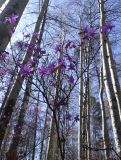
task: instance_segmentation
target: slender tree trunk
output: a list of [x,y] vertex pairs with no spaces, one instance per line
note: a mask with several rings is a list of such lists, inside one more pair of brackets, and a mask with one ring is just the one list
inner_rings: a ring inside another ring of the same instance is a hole
[[57,135],[55,122],[54,118],[52,118],[50,126],[51,126],[50,130],[50,134],[48,142],[47,152],[46,156],[46,160],[58,160],[59,155],[58,154],[58,140],[56,139],[58,139]]
[[[112,122],[112,126],[113,130],[115,143],[116,147],[116,152],[119,153],[121,152],[121,125],[118,105],[116,100],[116,96],[114,92],[111,76],[109,68],[108,58],[109,59],[107,52],[106,43],[106,34],[102,33],[100,33],[101,49],[102,60],[103,66],[103,77],[106,91],[109,104],[110,109],[110,113]],[[104,26],[105,24],[105,16],[104,3],[106,3],[102,0],[99,0],[100,8],[100,26]]]
[[[35,121],[34,134],[34,141],[33,146],[32,159],[33,160],[35,159],[36,145],[36,134],[37,126],[38,112],[36,112],[35,115]],[[39,105],[38,103],[37,106]],[[38,96],[38,98],[39,98],[39,97]]]
[[48,107],[47,107],[45,119],[43,132],[42,130],[41,135],[41,143],[40,154],[40,158],[38,159],[43,160],[42,157],[43,159],[43,153],[44,145],[44,141],[46,129],[47,117],[48,111]]
[[[9,94],[7,98],[6,102],[4,106],[4,109],[1,115],[0,122],[0,147],[2,143],[2,141],[3,141],[6,129],[11,117],[11,115],[13,111],[13,109],[15,105],[17,98],[22,86],[24,79],[24,77],[21,77],[20,73],[18,73],[18,75],[16,77],[15,82],[14,82]],[[36,25],[34,32],[39,32],[40,26],[42,22],[44,14],[48,7],[49,0],[45,0],[43,3],[43,5],[37,22]],[[28,50],[24,58],[23,63],[24,64],[26,64],[30,58],[32,54],[33,53],[29,51],[31,50]],[[33,44],[37,43],[36,42],[36,40],[33,36],[31,42]]]
[[[90,45],[89,43],[88,50],[88,51],[86,55],[86,59],[87,63],[86,61],[87,67],[86,80],[87,81],[86,84],[87,82],[86,87],[87,101],[86,99],[87,105],[87,146],[91,147],[90,146],[90,79],[89,68],[90,64],[89,66],[90,62]],[[90,160],[90,149],[88,149],[87,152],[87,160]]]
[[[109,142],[109,138],[108,129],[106,118],[105,107],[103,97],[103,71],[101,66],[100,71],[100,77],[99,88],[100,88],[99,92],[100,104],[101,112],[102,130],[103,143],[103,147],[106,148],[110,148]],[[105,159],[108,160],[110,156],[110,151],[109,150],[105,150],[104,153]]]
[[[0,52],[5,50],[11,38],[12,34],[12,32],[16,27],[19,21],[26,6],[29,0],[10,0],[7,5],[4,9],[0,15],[0,23],[1,21],[0,28]],[[5,21],[5,17],[7,17],[13,14],[13,13],[18,15],[19,16],[15,24],[5,24],[4,21]]]
[[31,83],[33,82],[29,81],[26,85],[26,89],[24,94],[23,103],[22,103],[20,112],[17,123],[15,128],[13,137],[12,142],[10,146],[9,150],[6,155],[7,159],[8,160],[12,160],[10,159],[15,160],[17,159],[17,148],[21,137],[20,137],[22,129],[24,123],[24,119],[28,105],[30,95],[31,89]]
[[[83,152],[82,154],[82,144],[83,146],[82,142],[83,144],[82,139],[82,121],[83,117],[82,119],[83,107],[83,49],[84,48],[80,47],[80,78],[79,89],[80,93],[79,98],[79,119],[80,117],[78,132],[78,160],[82,160],[83,157],[82,156]],[[81,42],[80,42],[82,45],[82,39],[81,37]]]
[[107,53],[109,66],[110,72],[111,74],[113,87],[116,99],[117,100],[118,108],[120,116],[120,122],[121,120],[121,93],[120,86],[118,78],[116,71],[116,67],[115,62],[113,58],[113,55],[112,50],[108,36],[106,38],[106,43]]
[[5,2],[5,0],[0,0],[0,9]]

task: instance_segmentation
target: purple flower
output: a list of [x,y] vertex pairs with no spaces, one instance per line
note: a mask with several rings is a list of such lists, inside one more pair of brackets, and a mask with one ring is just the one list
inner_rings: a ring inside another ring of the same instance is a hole
[[30,76],[31,75],[33,70],[30,64],[28,63],[23,65],[22,64],[20,72],[22,76]]
[[36,52],[41,53],[41,48],[39,47],[35,47],[34,50]]
[[84,35],[83,39],[86,39],[94,37],[96,33],[96,30],[93,28],[87,28],[87,26],[84,30]]
[[77,123],[79,120],[79,115],[76,115],[74,118],[74,119]]
[[31,58],[28,62],[28,64],[32,65],[33,63],[37,62],[37,57],[31,57]]
[[16,45],[21,48],[23,47],[24,43],[23,41],[19,41],[15,43],[17,44]]
[[31,51],[33,51],[35,47],[35,45],[31,43],[29,44],[28,45],[28,49]]
[[38,73],[42,76],[44,76],[52,73],[54,70],[55,65],[53,63],[51,64],[50,64],[46,67],[44,67],[38,68]]
[[38,73],[42,76],[43,76],[47,75],[48,71],[47,68],[38,68]]
[[72,116],[69,112],[66,116],[66,119],[69,121],[71,121]]
[[74,84],[74,79],[72,75],[71,76],[67,76],[67,80],[70,85],[73,84]]
[[15,24],[19,16],[13,13],[13,14],[5,18],[5,23],[14,24]]
[[110,31],[110,29],[111,31],[113,27],[115,27],[111,22],[107,22],[105,25],[100,27],[101,33],[106,33]]

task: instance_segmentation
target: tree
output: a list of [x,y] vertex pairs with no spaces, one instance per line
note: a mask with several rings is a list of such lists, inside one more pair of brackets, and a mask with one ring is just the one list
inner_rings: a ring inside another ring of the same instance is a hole
[[[10,92],[6,100],[6,104],[5,102],[3,109],[4,107],[4,109],[1,115],[0,120],[0,133],[1,131],[0,138],[0,147],[4,138],[5,132],[5,131],[10,120],[12,112],[13,112],[13,109],[15,105],[17,98],[18,95],[21,89],[23,81],[24,81],[24,77],[21,77],[21,73],[19,72],[17,75],[12,87],[11,88]],[[36,33],[39,32],[39,29],[43,19],[44,14],[48,6],[48,2],[50,1],[46,0],[45,0],[42,7],[40,14],[38,18],[38,20],[36,24],[34,32]],[[26,55],[23,60],[23,64],[26,64],[28,62],[32,55],[32,51],[30,51],[29,48],[26,54]],[[36,43],[36,39],[37,38],[33,37],[30,44],[34,44]]]
[[[8,44],[9,43],[13,33],[19,21],[26,6],[29,0],[20,0],[22,1],[14,0],[10,0],[7,5],[2,12],[0,16],[1,25],[0,26],[0,52],[4,52]],[[10,21],[8,20],[12,19],[15,21]],[[6,18],[8,19],[6,23]]]
[[[103,78],[105,86],[108,99],[110,108],[110,112],[111,116],[112,124],[115,140],[116,149],[117,153],[120,153],[121,139],[121,132],[120,125],[121,127],[120,118],[120,109],[117,102],[116,97],[115,91],[113,87],[112,75],[110,71],[109,62],[109,51],[108,51],[106,46],[107,42],[108,34],[105,34],[103,30],[102,31],[100,34],[101,50],[102,61],[103,73]],[[100,26],[105,26],[106,22],[105,18],[105,11],[104,6],[105,2],[102,0],[99,1],[100,13]],[[111,56],[112,58],[112,55]]]

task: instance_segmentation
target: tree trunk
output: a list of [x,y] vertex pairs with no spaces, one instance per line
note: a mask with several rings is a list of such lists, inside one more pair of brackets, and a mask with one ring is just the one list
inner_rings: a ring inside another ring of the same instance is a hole
[[[113,130],[115,143],[116,147],[116,152],[119,153],[121,152],[121,125],[118,105],[116,99],[116,98],[113,87],[112,81],[111,77],[112,78],[110,73],[108,61],[108,57],[106,45],[106,34],[102,33],[100,33],[101,49],[102,60],[103,66],[103,77],[106,91],[109,104],[110,109],[110,113],[112,122],[112,126]],[[105,17],[104,2],[103,0],[99,0],[100,4],[100,26],[104,26],[105,24]]]
[[[101,66],[100,71],[100,78],[99,82],[100,80],[99,85],[99,89],[100,87],[99,93],[100,105],[101,111],[101,115],[102,127],[102,131],[103,145],[104,148],[110,148],[109,142],[109,138],[108,129],[106,118],[105,107],[103,97],[103,71]],[[108,149],[104,151],[104,155],[106,160],[108,160],[110,156],[110,152]]]
[[[78,132],[78,160],[82,160],[83,159],[82,154],[83,154],[82,151],[82,144],[83,146],[82,141],[82,119],[83,105],[83,49],[84,48],[80,47],[80,58],[79,56],[80,60],[80,78],[79,89],[80,93],[79,98],[79,119],[80,117]],[[79,43],[82,43],[82,36],[81,38],[81,42]]]
[[[15,29],[19,21],[26,6],[29,0],[10,0],[7,5],[4,9],[0,15],[0,23],[1,21],[0,28],[0,52],[5,50],[8,44],[9,43],[12,36],[12,33],[9,32],[11,32]],[[5,17],[7,17],[13,14],[13,13],[18,15],[19,16],[15,24],[5,24],[4,21],[5,21]]]
[[[10,92],[7,98],[6,102],[4,106],[4,109],[1,115],[0,122],[0,147],[2,143],[2,141],[3,141],[6,129],[11,117],[13,110],[14,107],[19,93],[21,89],[24,79],[24,77],[21,77],[20,73],[20,71],[17,75],[12,87],[11,88]],[[49,0],[45,0],[43,3],[43,5],[37,22],[36,25],[34,32],[39,32],[40,26],[42,22],[44,14],[48,7]],[[29,51],[31,50],[28,50],[24,58],[23,63],[24,64],[26,64],[30,58],[32,54],[33,53]],[[36,43],[36,39],[33,37],[32,36],[31,43],[31,44],[35,44]]]
[[[35,121],[34,134],[34,138],[33,149],[32,156],[32,160],[34,160],[35,156],[36,148],[36,134],[37,126],[38,112],[36,112],[35,115]],[[39,105],[38,103],[37,106]],[[38,97],[39,97],[39,96],[38,95]]]
[[6,155],[6,160],[12,160],[10,159],[15,160],[17,159],[17,148],[21,137],[20,137],[22,129],[24,123],[24,119],[26,112],[26,111],[28,107],[29,100],[31,89],[31,84],[32,86],[31,82],[32,84],[31,79],[26,85],[26,89],[24,94],[23,103],[22,103],[20,112],[16,126],[14,130],[14,134],[12,140],[12,142]]
[[46,156],[47,154],[46,159],[47,160],[58,160],[59,155],[58,154],[58,140],[56,139],[58,139],[57,135],[55,122],[54,118],[52,118],[50,126],[51,126],[50,130],[50,134],[48,142],[47,152]]
[[0,0],[0,9],[5,2],[5,0]]
[[118,108],[120,116],[120,122],[121,120],[121,93],[120,86],[116,70],[116,67],[115,62],[113,58],[112,49],[110,45],[110,42],[108,36],[106,38],[106,44],[108,59],[109,67],[112,79],[112,82],[114,91],[118,106]]

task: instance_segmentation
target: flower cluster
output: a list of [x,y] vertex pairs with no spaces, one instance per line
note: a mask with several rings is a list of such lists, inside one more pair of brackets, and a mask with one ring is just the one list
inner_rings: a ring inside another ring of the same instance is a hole
[[[96,29],[94,28],[87,27],[83,29],[82,29],[80,33],[78,34],[81,34],[83,40],[89,40],[89,39],[94,37],[97,33],[96,34]],[[100,29],[101,33],[107,33],[112,30],[113,27],[116,27],[111,23],[113,22],[108,22],[104,25],[99,27],[101,28]],[[83,45],[83,42],[82,43]]]
[[56,64],[52,63],[50,64],[46,67],[43,67],[43,65],[40,69],[39,67],[38,70],[39,75],[44,76],[51,74],[54,70],[55,66],[55,65]]
[[110,31],[111,31],[114,26],[112,23],[113,22],[107,22],[105,25],[100,27],[101,34],[102,33],[106,33]]
[[5,17],[5,23],[12,24],[14,24],[18,21],[16,20],[20,17],[18,15],[13,13],[12,15]]
[[22,65],[21,66],[20,72],[21,76],[29,76],[33,73],[33,69],[32,65],[37,62],[37,58],[36,57],[32,57],[26,64]]
[[54,47],[55,53],[61,52],[63,49],[67,49],[65,50],[70,49],[76,48],[76,44],[72,41],[68,40],[62,47],[62,44],[56,44],[55,49]]
[[86,27],[83,31],[83,39],[89,39],[94,37],[96,33],[96,29],[92,28],[88,28]]

